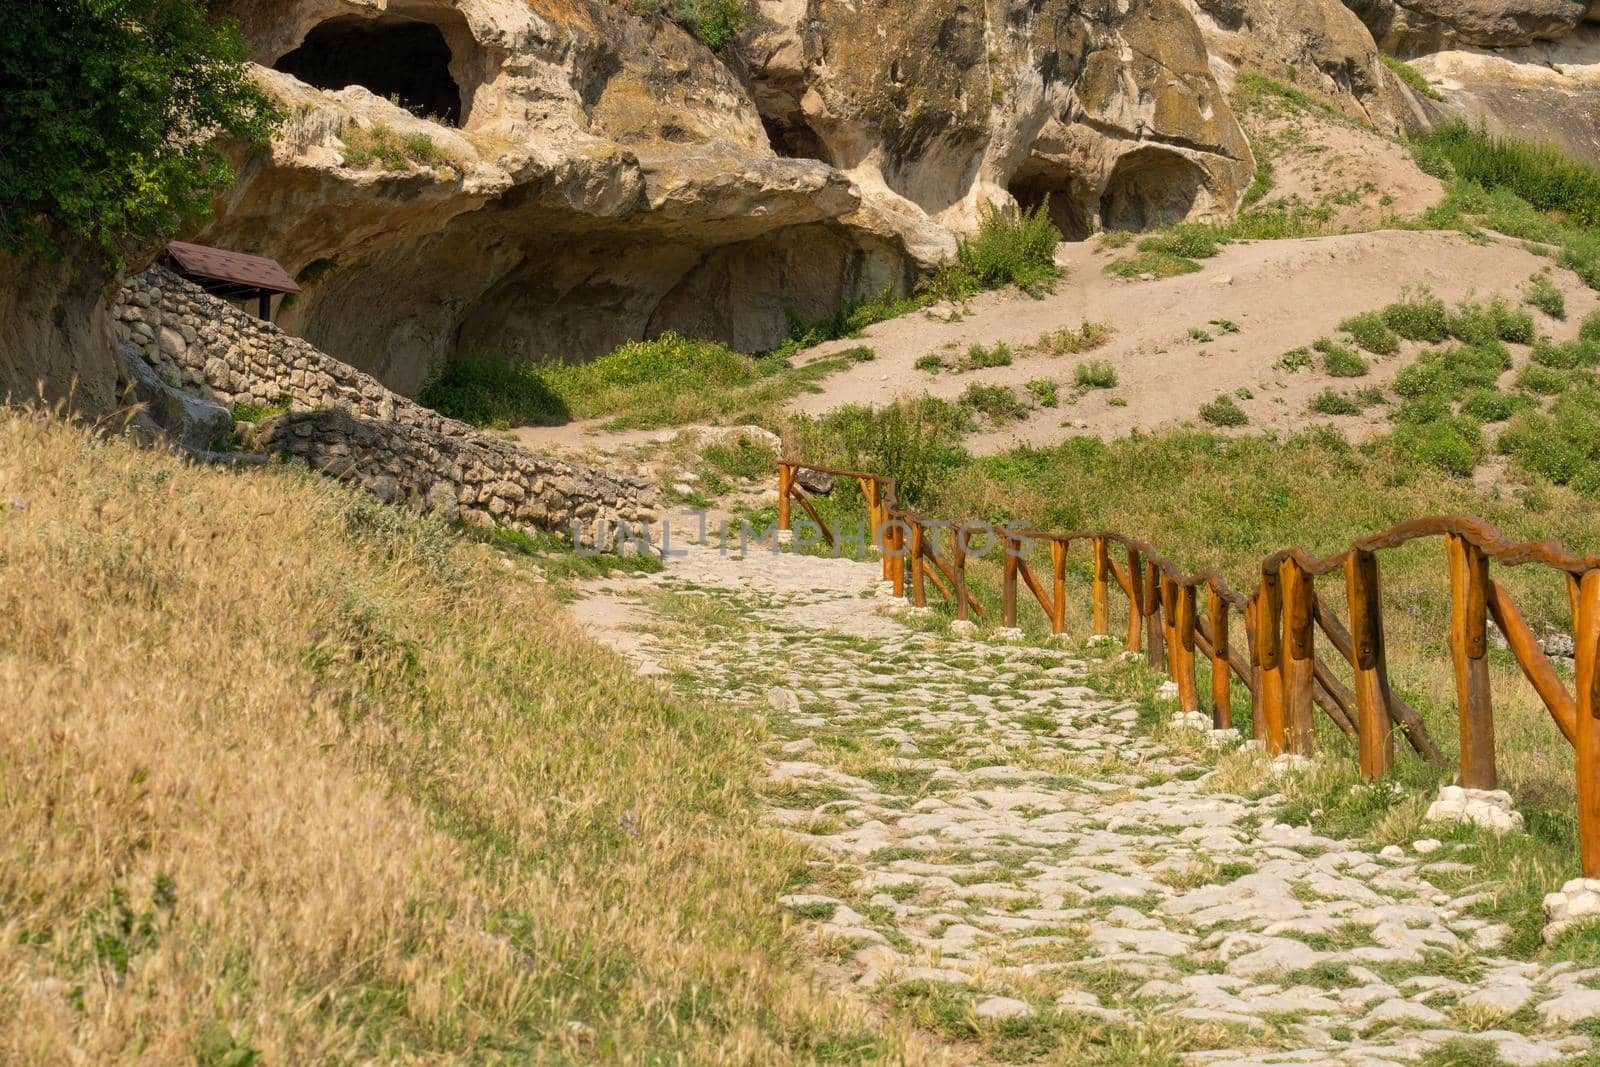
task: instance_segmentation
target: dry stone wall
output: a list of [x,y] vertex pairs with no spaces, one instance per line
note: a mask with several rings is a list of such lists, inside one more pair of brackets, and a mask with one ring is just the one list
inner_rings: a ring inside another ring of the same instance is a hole
[[118,339],[141,355],[167,383],[224,404],[287,405],[289,412],[263,421],[255,437],[258,448],[302,458],[315,468],[358,483],[381,498],[479,525],[499,524],[529,532],[536,529],[577,530],[583,543],[613,545],[621,523],[636,529],[655,519],[658,491],[646,480],[539,456],[395,394],[373,378],[157,266],[129,279],[114,310]]

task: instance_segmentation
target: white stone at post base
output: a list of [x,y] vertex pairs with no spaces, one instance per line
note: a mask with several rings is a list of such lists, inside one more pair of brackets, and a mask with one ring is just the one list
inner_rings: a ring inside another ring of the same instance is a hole
[[1238,742],[1240,736],[1238,729],[1218,729],[1210,731],[1206,736],[1207,745],[1212,748],[1220,748]]
[[1179,699],[1179,687],[1175,681],[1168,680],[1162,683],[1155,691],[1155,699],[1163,701],[1174,702]]
[[1197,711],[1193,712],[1180,711],[1170,720],[1173,727],[1180,729],[1192,729],[1210,731],[1212,726],[1211,718],[1203,713]]
[[1110,635],[1102,634],[1096,634],[1089,637],[1087,643],[1088,648],[1099,648],[1107,646],[1114,646],[1120,643],[1118,639]]
[[993,632],[996,639],[1003,642],[1013,643],[1022,642],[1025,638],[1025,633],[1021,628],[1013,627],[1000,627]]
[[883,580],[875,584],[875,595],[877,599],[888,600],[894,598],[894,584],[892,580]]
[[919,618],[932,616],[935,609],[931,606],[924,606],[920,607],[913,605],[909,605],[906,610],[906,614]]
[[1560,892],[1547,894],[1544,899],[1543,907],[1547,920],[1542,936],[1546,944],[1551,944],[1566,931],[1581,924],[1600,921],[1600,879],[1587,879],[1581,878],[1567,882]]
[[1429,807],[1424,821],[1457,823],[1470,822],[1499,833],[1518,831],[1523,829],[1523,817],[1515,810],[1509,793],[1502,790],[1475,790],[1453,785],[1441,786],[1439,798]]
[[1311,767],[1313,761],[1308,756],[1290,753],[1285,753],[1274,758],[1271,763],[1271,772],[1276,775],[1292,771],[1302,770]]
[[949,628],[951,634],[958,637],[969,638],[975,635],[978,629],[977,624],[970,620],[957,619],[951,622]]
[[793,544],[794,540],[794,532],[791,528],[790,530],[781,530],[777,531],[777,542],[780,546]]

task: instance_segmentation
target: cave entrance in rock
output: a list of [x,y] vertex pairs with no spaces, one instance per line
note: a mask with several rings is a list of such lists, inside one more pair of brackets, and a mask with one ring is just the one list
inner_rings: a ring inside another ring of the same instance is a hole
[[1208,187],[1208,175],[1202,167],[1181,154],[1165,149],[1146,147],[1125,154],[1117,161],[1100,201],[1101,222],[1104,229],[1140,232],[1184,221]]
[[351,16],[334,17],[314,27],[299,47],[280,58],[273,67],[319,89],[336,90],[358,84],[383,97],[388,98],[417,115],[460,127],[463,119],[463,93],[451,73],[452,51],[439,27],[429,22],[387,14],[374,19]]
[[1076,177],[1059,165],[1039,160],[1030,160],[1009,180],[1008,190],[1023,210],[1033,211],[1048,199],[1050,219],[1067,241],[1083,241],[1091,235],[1090,207],[1093,203],[1092,195]]

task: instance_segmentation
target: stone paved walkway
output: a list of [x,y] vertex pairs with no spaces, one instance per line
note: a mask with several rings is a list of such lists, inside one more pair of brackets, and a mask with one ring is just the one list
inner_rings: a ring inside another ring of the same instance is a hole
[[1429,873],[1451,870],[1450,846],[1373,851],[1274,821],[1275,797],[1252,799],[1227,791],[1201,733],[1140,729],[1138,708],[1101,697],[1085,684],[1090,667],[1082,651],[951,640],[892,618],[874,597],[875,566],[763,553],[745,561],[698,549],[653,579],[601,582],[574,611],[653,674],[767,717],[771,729],[769,818],[818,850],[815,884],[782,900],[816,937],[829,973],[925,1030],[959,1062],[1454,1064],[1591,1062],[1591,1039],[1573,1026],[1600,1011],[1600,967],[1533,964],[1496,955],[1506,929],[1465,916],[1471,900],[1435,889]]

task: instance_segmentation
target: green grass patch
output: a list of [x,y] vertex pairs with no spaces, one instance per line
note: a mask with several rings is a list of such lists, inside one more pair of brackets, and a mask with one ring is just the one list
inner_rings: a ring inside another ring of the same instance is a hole
[[1400,336],[1385,323],[1382,312],[1366,312],[1346,319],[1339,324],[1339,329],[1349,334],[1354,343],[1366,351],[1381,356],[1392,355],[1400,351]]
[[1201,406],[1199,413],[1201,419],[1212,425],[1222,427],[1236,427],[1244,425],[1248,422],[1248,416],[1232,397],[1227,394],[1221,394],[1213,400]]
[[1443,99],[1440,93],[1432,87],[1422,75],[1405,61],[1386,53],[1380,53],[1380,57],[1385,66],[1416,92],[1430,99],[1437,100]]
[[1324,368],[1327,373],[1335,377],[1358,377],[1366,375],[1369,371],[1368,363],[1353,349],[1322,337],[1311,346],[1321,355]]

